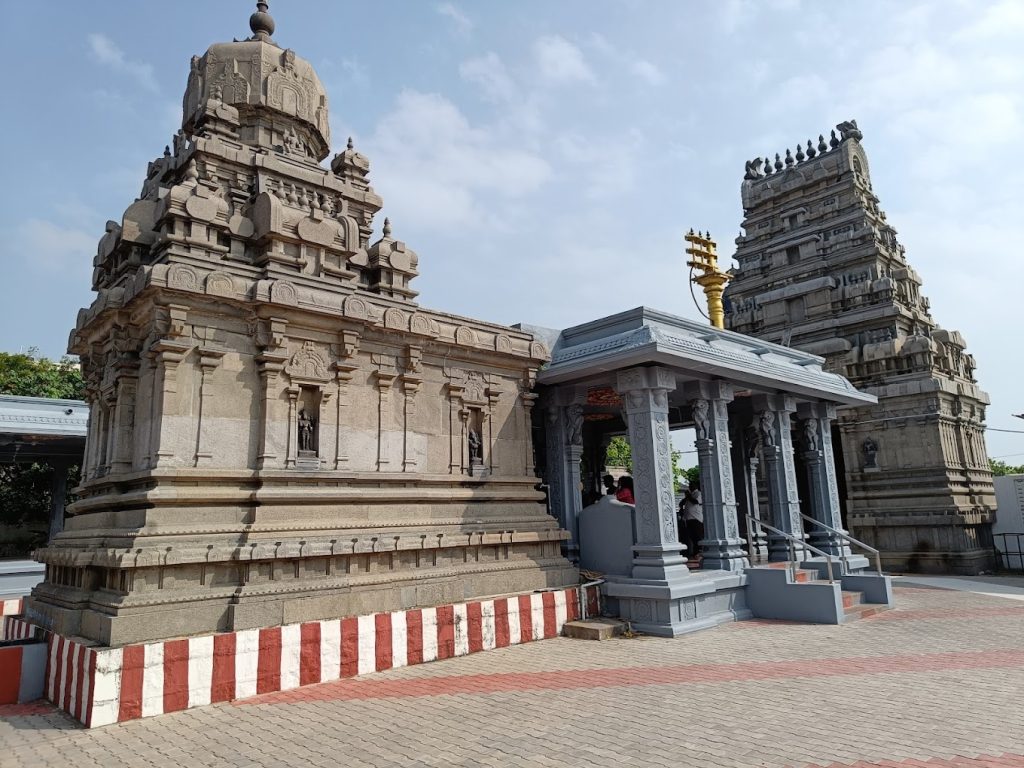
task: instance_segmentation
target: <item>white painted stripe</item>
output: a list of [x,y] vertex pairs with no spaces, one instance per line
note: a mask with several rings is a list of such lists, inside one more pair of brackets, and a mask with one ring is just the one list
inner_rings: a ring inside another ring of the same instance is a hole
[[235,699],[241,699],[248,698],[256,695],[257,689],[259,634],[259,630],[241,630],[236,633],[235,678]]
[[532,640],[541,640],[544,636],[544,622],[543,595],[539,593],[530,594],[532,629]]
[[563,627],[567,620],[566,592],[562,589],[554,593],[555,599],[555,635],[560,634]]
[[21,613],[22,602],[21,598],[16,600],[8,600],[0,601],[0,606],[2,606],[0,615],[6,616],[11,615],[17,615]]
[[69,676],[69,667],[68,658],[69,650],[72,644],[69,640],[64,639],[62,652],[58,661],[59,667],[59,675],[58,698],[55,703],[62,709],[65,698],[65,694]]
[[519,609],[519,601],[516,596],[511,598],[506,598],[508,617],[510,644],[519,644],[521,641],[521,627]]
[[438,641],[437,618],[436,608],[423,608],[421,612],[422,620],[423,662],[433,661],[437,659],[438,647]]
[[142,694],[141,713],[142,717],[158,715],[163,713],[164,663],[164,646],[162,642],[148,644],[144,646],[144,660]]
[[88,700],[90,693],[90,681],[89,662],[92,652],[86,649],[82,656],[80,663],[79,675],[82,680],[82,698],[72,705],[73,714],[79,721],[84,722],[86,715]]
[[301,632],[301,625],[297,624],[281,626],[281,651],[280,690],[288,690],[298,687],[300,682]]
[[321,622],[320,633],[320,676],[321,683],[340,679],[341,653],[340,620],[329,620]]
[[392,630],[392,668],[405,667],[408,663],[407,648],[408,650],[407,616],[406,612],[400,611],[391,614]]
[[495,609],[493,600],[486,600],[481,602],[482,628],[481,626],[482,638],[482,649],[489,650],[494,648],[496,643],[495,636],[496,632],[495,625]]
[[189,638],[188,645],[188,708],[208,705],[211,701],[214,640],[212,636]]
[[469,633],[467,605],[463,603],[453,605],[454,629],[454,646],[453,655],[457,657],[469,654]]
[[80,672],[79,667],[79,655],[80,645],[76,643],[72,645],[70,656],[70,697],[68,713],[77,718],[77,685]]
[[53,635],[50,640],[48,666],[48,676],[46,690],[46,696],[49,701],[56,703],[55,695],[57,686],[56,684],[58,668],[57,653],[59,642],[59,636]]
[[91,727],[97,727],[112,724],[117,722],[120,704],[120,687],[123,662],[123,652],[121,648],[97,651],[96,668],[93,686],[93,703]]
[[358,655],[357,674],[361,675],[376,671],[376,655],[375,650],[376,636],[374,615],[357,616],[358,646]]

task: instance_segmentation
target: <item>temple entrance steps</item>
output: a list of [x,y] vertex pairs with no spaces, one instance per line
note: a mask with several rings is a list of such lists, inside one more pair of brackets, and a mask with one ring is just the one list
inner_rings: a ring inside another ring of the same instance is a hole
[[747,605],[756,618],[832,624],[847,623],[889,609],[893,604],[891,576],[859,573],[837,574],[831,582],[821,563],[810,561],[797,563],[782,562],[751,566],[745,571],[747,578],[746,597]]

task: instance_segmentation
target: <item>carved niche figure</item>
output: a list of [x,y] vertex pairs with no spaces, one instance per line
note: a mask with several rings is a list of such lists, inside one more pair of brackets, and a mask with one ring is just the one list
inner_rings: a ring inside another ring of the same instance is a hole
[[707,400],[699,399],[693,402],[692,412],[697,439],[703,440],[708,438],[709,428],[709,404]]
[[774,426],[775,417],[773,412],[769,411],[764,411],[759,416],[759,430],[761,435],[762,445],[766,447],[771,447],[775,446]]
[[580,404],[572,404],[567,408],[566,417],[567,441],[569,445],[576,446],[582,445],[583,439],[582,435],[584,419],[584,407]]
[[807,418],[803,422],[802,427],[803,431],[804,449],[807,451],[814,451],[818,450],[818,437],[816,425],[814,419]]
[[300,410],[298,417],[298,436],[299,450],[304,452],[315,453],[317,449],[316,444],[316,422],[308,413],[305,408]]
[[877,468],[877,463],[876,463],[878,448],[877,443],[869,436],[862,444],[862,449],[864,457],[864,469]]
[[482,442],[479,434],[475,428],[470,427],[468,433],[468,442],[470,465],[482,465],[483,461],[482,452]]

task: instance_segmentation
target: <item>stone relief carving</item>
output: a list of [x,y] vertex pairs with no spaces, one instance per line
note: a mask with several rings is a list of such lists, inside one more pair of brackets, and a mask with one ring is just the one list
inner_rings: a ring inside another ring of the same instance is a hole
[[231,276],[224,272],[216,271],[211,273],[206,277],[205,286],[205,290],[208,295],[227,297],[235,296],[235,287]]
[[196,290],[199,282],[197,272],[190,267],[178,264],[170,266],[167,275],[167,281],[169,286],[186,290]]
[[277,280],[271,284],[270,292],[271,300],[275,303],[296,306],[298,302],[297,290],[293,284],[287,281]]
[[581,446],[583,442],[584,407],[580,404],[573,404],[567,407],[565,415],[566,421],[567,444],[573,446]]
[[697,439],[708,439],[709,421],[709,405],[707,400],[699,399],[694,401],[692,406],[693,416]]
[[877,461],[878,445],[870,436],[862,442],[862,451],[864,459],[864,469],[870,469],[877,468]]
[[369,308],[366,301],[353,295],[345,299],[344,308],[344,312],[345,316],[357,319],[367,319],[369,315]]
[[309,414],[304,407],[299,411],[298,420],[298,433],[299,451],[308,453],[315,454],[317,450],[317,422],[313,416]]
[[475,427],[470,427],[467,436],[470,464],[473,465],[482,465],[483,461],[482,454],[482,441],[480,436]]
[[310,341],[306,341],[300,350],[295,353],[285,371],[293,378],[299,378],[309,380],[327,381],[329,377],[327,361],[316,349],[316,345]]
[[809,452],[818,450],[818,442],[819,444],[816,419],[808,418],[802,421],[802,430],[804,449]]
[[760,434],[761,442],[764,447],[774,447],[776,443],[774,431],[775,427],[775,414],[771,411],[763,411],[758,418],[758,427]]

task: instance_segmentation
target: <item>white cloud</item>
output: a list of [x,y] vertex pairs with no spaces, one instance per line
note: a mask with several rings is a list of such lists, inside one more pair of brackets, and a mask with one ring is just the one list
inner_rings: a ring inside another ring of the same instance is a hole
[[500,58],[495,53],[491,52],[483,56],[462,62],[459,69],[460,75],[463,80],[476,84],[483,90],[485,97],[494,102],[508,102],[516,98],[518,90]]
[[[79,280],[90,274],[99,236],[79,228],[62,226],[47,220],[32,218],[20,224],[15,237],[15,253],[20,253],[25,260],[43,271]],[[74,219],[80,218],[81,210],[68,210]]]
[[509,204],[535,191],[552,175],[548,163],[538,155],[520,147],[502,126],[473,126],[452,102],[439,95],[406,90],[400,94],[393,110],[382,119],[367,144],[366,152],[372,159],[376,188],[387,202],[387,211],[398,227],[404,220],[424,229],[443,230],[448,227],[503,228],[510,214]]
[[146,63],[132,61],[126,58],[124,53],[110,38],[98,33],[90,33],[88,39],[91,53],[96,60],[115,71],[133,78],[144,88],[151,91],[157,91],[158,89],[152,66]]
[[667,79],[663,71],[651,62],[643,59],[636,59],[631,62],[629,66],[633,73],[651,85],[655,86],[664,84]]
[[562,85],[593,82],[595,78],[582,52],[578,47],[561,36],[555,35],[539,38],[535,44],[534,50],[538,67],[543,80],[554,85]]
[[453,24],[457,32],[464,35],[469,34],[473,28],[473,22],[459,9],[452,2],[444,2],[436,6],[437,13],[449,19]]
[[598,33],[593,33],[588,43],[601,54],[608,58],[618,67],[639,78],[648,84],[654,86],[663,85],[667,80],[666,75],[656,64],[633,53],[616,47],[604,36]]

